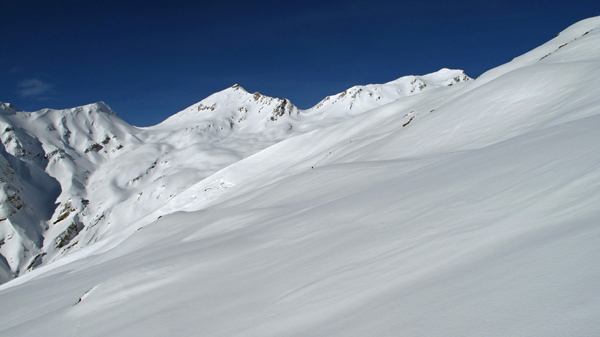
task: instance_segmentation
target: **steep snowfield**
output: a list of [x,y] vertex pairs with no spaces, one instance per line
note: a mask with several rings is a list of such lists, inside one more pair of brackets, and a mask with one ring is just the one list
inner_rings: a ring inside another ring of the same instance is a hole
[[[89,177],[101,165],[118,155],[124,144],[140,143],[135,134],[140,132],[121,120],[103,102],[66,110],[47,109],[35,112],[16,111],[9,103],[0,105],[0,126],[3,147],[0,151],[2,169],[0,182],[4,193],[0,197],[0,255],[0,281],[5,281],[16,275],[27,271],[51,259],[70,243],[83,227],[84,210],[88,204],[86,184]],[[8,268],[2,268],[2,257],[8,262]]]
[[[546,44],[469,82],[460,71],[443,70],[431,75],[404,78],[382,85],[356,87],[325,100],[310,110],[300,112],[291,102],[248,93],[238,85],[220,92],[151,128],[137,129],[109,117],[115,127],[106,134],[95,130],[88,145],[54,145],[69,150],[74,167],[89,167],[87,176],[73,176],[85,187],[68,192],[90,201],[76,211],[83,227],[65,249],[37,248],[53,257],[27,273],[0,286],[0,331],[2,335],[151,336],[175,335],[242,336],[490,336],[595,336],[600,334],[600,156],[600,16],[577,23]],[[113,148],[85,151],[108,135],[116,135]],[[62,186],[61,199],[66,193],[65,177],[53,172],[51,161],[46,172]],[[48,223],[61,215],[63,200]],[[53,140],[36,137],[45,149]],[[40,180],[28,188],[48,188]],[[8,157],[15,154],[3,139]],[[33,160],[26,167],[44,167]]]

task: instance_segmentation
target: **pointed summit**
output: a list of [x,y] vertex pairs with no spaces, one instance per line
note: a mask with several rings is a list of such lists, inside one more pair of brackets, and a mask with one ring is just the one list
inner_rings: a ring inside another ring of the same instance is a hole
[[280,99],[264,95],[258,92],[251,94],[238,84],[234,85],[219,92],[213,94],[199,102],[172,116],[159,125],[163,127],[173,127],[177,124],[176,128],[199,128],[206,131],[221,133],[228,130],[239,129],[252,133],[264,131],[266,125],[277,121],[286,116],[296,115],[300,110],[287,99]]
[[239,91],[247,93],[247,91],[242,87],[238,84],[237,83],[233,85],[229,88],[225,90],[228,90]]
[[94,103],[91,105],[92,109],[96,112],[105,112],[105,113],[117,115],[105,102],[101,101]]
[[15,110],[14,106],[10,103],[8,103],[0,102],[0,110],[6,110],[4,111],[14,112]]

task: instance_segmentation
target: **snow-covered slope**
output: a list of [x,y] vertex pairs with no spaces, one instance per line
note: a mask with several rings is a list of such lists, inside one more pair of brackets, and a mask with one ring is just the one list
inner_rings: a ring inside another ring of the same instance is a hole
[[103,102],[66,110],[55,110],[47,109],[32,113],[15,110],[10,104],[3,103],[0,107],[0,127],[3,131],[2,136],[3,149],[1,153],[2,179],[4,195],[0,198],[2,215],[0,219],[0,253],[10,266],[1,272],[4,282],[11,277],[27,271],[51,259],[76,236],[83,227],[83,212],[88,204],[86,184],[89,177],[100,166],[118,155],[124,144],[139,143],[135,135],[139,131],[124,122]]
[[437,72],[423,76],[406,76],[382,85],[377,85],[355,86],[343,92],[333,96],[329,96],[324,99],[315,106],[306,112],[310,114],[315,114],[319,116],[319,120],[326,119],[333,119],[337,121],[335,117],[345,119],[348,114],[353,114],[357,115],[361,113],[395,101],[401,97],[405,97],[441,87],[448,87],[458,83],[465,82],[471,79],[462,71],[457,70],[444,69]]
[[[37,253],[29,257],[41,256],[29,272],[0,286],[0,332],[9,335],[59,334],[92,336],[171,335],[280,336],[448,335],[591,336],[599,334],[600,206],[600,17],[578,22],[544,45],[471,81],[460,71],[446,70],[420,77],[406,77],[384,84],[351,88],[301,112],[288,101],[252,94],[236,86],[215,94],[153,127],[140,129],[126,125],[103,104],[84,107],[67,122],[70,137],[82,137],[79,142],[65,141],[57,116],[35,125],[44,113],[22,113],[4,105],[3,117],[15,138],[33,150],[20,151],[4,136],[6,168],[23,163],[12,175],[27,196],[41,221],[29,234],[19,234]],[[77,223],[77,233],[60,249],[55,243],[62,222]],[[47,155],[55,148],[64,150],[65,165]],[[40,197],[42,188],[59,195],[56,210],[49,197]],[[45,171],[38,180],[26,180],[26,169]],[[46,153],[32,159],[19,154],[41,149]],[[14,217],[9,223],[28,224]],[[50,120],[55,130],[43,129]],[[61,174],[51,167],[65,167]]]
[[[121,231],[129,226],[142,226],[162,215],[165,207],[173,209],[172,200],[192,186],[225,167],[285,139],[339,122],[376,107],[415,93],[468,80],[462,71],[443,69],[438,72],[420,77],[408,76],[386,84],[356,87],[335,96],[326,107],[322,103],[310,110],[300,111],[289,100],[268,97],[258,93],[250,94],[238,85],[225,89],[178,113],[157,126],[142,129],[133,127],[124,122],[103,102],[67,110],[17,111],[10,104],[2,103],[5,152],[7,178],[15,176],[11,162],[28,163],[29,169],[5,187],[3,223],[0,236],[5,241],[0,249],[0,281],[4,282],[13,277],[60,258],[74,250],[87,246],[116,231]],[[29,186],[29,176],[46,177]],[[216,182],[216,189],[228,188],[228,184]],[[18,211],[22,205],[28,205],[22,213]]]

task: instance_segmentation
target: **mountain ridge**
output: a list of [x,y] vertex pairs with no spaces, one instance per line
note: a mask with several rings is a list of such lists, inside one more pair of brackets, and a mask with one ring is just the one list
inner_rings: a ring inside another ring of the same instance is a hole
[[[53,197],[42,202],[30,197],[23,205],[39,205],[28,209],[34,213],[44,203],[45,215],[33,220],[19,220],[14,224],[8,219],[1,239],[8,243],[0,251],[7,262],[3,263],[5,281],[9,279],[8,275],[18,275],[59,258],[78,245],[91,244],[113,222],[132,222],[165,207],[164,203],[204,178],[231,164],[288,138],[322,127],[333,125],[362,112],[417,93],[470,80],[462,70],[443,69],[432,74],[421,76],[406,76],[382,85],[356,86],[326,99],[311,109],[300,110],[288,100],[265,96],[257,92],[251,94],[237,84],[213,94],[152,127],[138,128],[127,124],[103,101],[63,110],[47,109],[31,112],[17,110],[8,103],[0,103],[6,130],[14,128],[23,132],[18,138],[12,130],[4,133],[3,144],[7,150],[6,155],[30,162],[26,155],[45,159],[36,166],[49,173],[37,173],[33,176],[47,176],[44,186],[53,186]],[[180,183],[170,186],[165,192],[162,181],[179,177]],[[22,206],[19,202],[7,211],[6,219],[15,215]],[[19,197],[9,193],[4,196],[3,204],[8,205]],[[177,153],[185,153],[188,164],[170,166],[182,160]],[[36,150],[23,149],[24,144],[36,144]],[[216,189],[226,188],[227,182],[217,182]],[[182,175],[189,175],[189,179],[182,180]],[[113,202],[101,201],[107,198]]]

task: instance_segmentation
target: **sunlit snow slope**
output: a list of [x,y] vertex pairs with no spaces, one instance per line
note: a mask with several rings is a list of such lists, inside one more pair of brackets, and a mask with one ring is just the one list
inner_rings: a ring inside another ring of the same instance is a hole
[[[382,85],[357,86],[332,98],[312,109],[304,111],[298,110],[289,100],[268,97],[258,93],[250,94],[237,85],[217,93],[173,116],[157,126],[140,129],[126,124],[103,102],[66,110],[45,109],[35,112],[22,112],[6,103],[0,104],[0,127],[4,148],[0,161],[0,268],[0,284],[98,242],[113,245],[123,239],[122,235],[112,235],[117,231],[136,229],[152,222],[165,213],[165,206],[170,212],[179,210],[181,196],[198,192],[193,186],[223,168],[285,139],[331,125],[395,100],[430,90],[464,83],[470,79],[460,70],[443,69],[435,73],[423,76],[407,76]],[[230,187],[228,183],[217,181],[205,189],[214,191]]]
[[[237,85],[204,100],[152,128],[136,129],[105,113],[115,128],[94,132],[88,145],[56,145],[74,164],[71,192],[72,207],[81,227],[62,249],[34,242],[42,259],[31,271],[0,286],[0,335],[148,336],[600,336],[600,123],[600,16],[577,23],[546,44],[469,82],[460,71],[443,70],[426,76],[403,78],[383,85],[356,87],[325,100],[311,109],[301,112],[288,101],[247,93]],[[59,195],[60,205],[54,211],[40,193],[26,196],[48,210],[37,215],[42,223],[37,235],[45,236],[64,209],[68,178],[52,172],[47,153],[42,159],[21,160],[31,170],[46,170],[38,180],[22,178],[24,191],[46,190]],[[18,139],[32,139],[32,148],[52,143],[30,129]],[[15,156],[4,139],[7,157]]]

